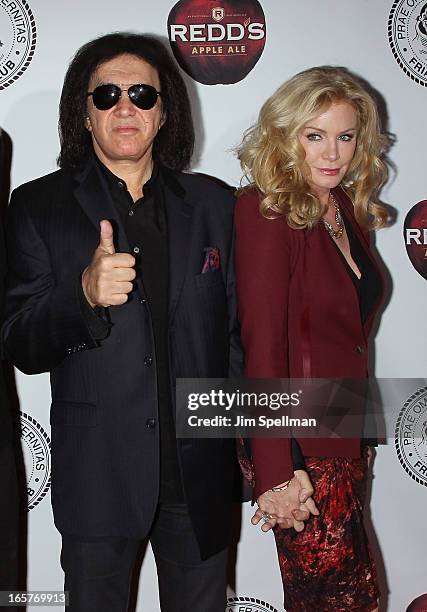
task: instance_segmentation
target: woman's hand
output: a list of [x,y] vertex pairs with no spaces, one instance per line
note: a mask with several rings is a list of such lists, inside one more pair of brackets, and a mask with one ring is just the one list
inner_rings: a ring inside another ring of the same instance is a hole
[[[308,520],[310,515],[319,515],[319,512],[312,497],[314,490],[307,472],[303,470],[296,470],[293,477],[289,482],[288,486],[283,490],[278,491],[270,490],[262,494],[258,499],[258,508],[250,521],[255,525],[261,520],[265,520],[261,528],[263,532],[267,532],[277,524],[283,528],[288,528],[293,527],[297,531],[301,531],[305,528],[304,521]],[[279,488],[287,484],[283,483],[273,488]]]

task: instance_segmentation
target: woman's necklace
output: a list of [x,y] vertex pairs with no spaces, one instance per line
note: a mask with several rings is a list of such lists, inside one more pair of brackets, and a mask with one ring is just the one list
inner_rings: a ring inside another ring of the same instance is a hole
[[337,227],[336,231],[331,224],[323,218],[321,218],[329,234],[333,239],[337,240],[341,238],[343,234],[344,230],[344,225],[342,217],[340,211],[338,203],[331,192],[329,196],[335,208],[335,220]]

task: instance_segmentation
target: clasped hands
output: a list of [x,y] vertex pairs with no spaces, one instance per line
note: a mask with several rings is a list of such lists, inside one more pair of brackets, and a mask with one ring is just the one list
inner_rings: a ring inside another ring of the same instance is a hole
[[135,267],[135,258],[127,253],[116,253],[113,238],[113,229],[109,220],[101,220],[100,225],[100,241],[89,266],[82,273],[82,285],[84,294],[91,307],[101,306],[105,307],[124,304],[128,299],[128,294],[133,290],[133,282],[136,276]]
[[298,532],[303,531],[305,526],[305,522],[311,515],[318,516],[319,512],[312,497],[314,490],[306,470],[294,470],[294,477],[289,481],[289,485],[284,490],[276,491],[268,490],[257,499],[258,507],[251,520],[252,524],[256,526],[262,519],[264,522],[260,529],[265,532],[273,528],[276,524],[285,529],[293,527]]

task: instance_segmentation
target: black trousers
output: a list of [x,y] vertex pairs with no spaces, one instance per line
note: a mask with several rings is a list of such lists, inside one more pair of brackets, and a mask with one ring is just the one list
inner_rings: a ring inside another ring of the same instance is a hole
[[[162,505],[159,510],[149,537],[156,561],[161,608],[162,612],[224,612],[226,604],[226,575],[227,549],[204,561],[201,560],[198,546],[188,513],[185,505]],[[62,535],[61,565],[65,573],[65,590],[69,592],[70,604],[66,612],[126,612],[128,605],[130,578],[141,541],[122,538],[101,538],[83,539]],[[144,606],[144,592],[140,597]]]
[[7,444],[0,449],[0,479],[2,491],[0,495],[0,591],[16,590],[18,581],[18,535],[19,511],[17,481],[14,451],[11,444]]

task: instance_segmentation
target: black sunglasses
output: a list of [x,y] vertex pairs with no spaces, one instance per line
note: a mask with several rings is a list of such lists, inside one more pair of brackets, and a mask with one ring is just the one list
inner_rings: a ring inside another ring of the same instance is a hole
[[127,91],[128,96],[132,103],[139,108],[144,110],[148,110],[154,107],[161,92],[157,91],[153,86],[146,84],[135,84],[123,89],[114,84],[98,85],[93,91],[88,93],[87,96],[92,96],[93,102],[95,106],[98,110],[107,110],[112,108],[119,100],[123,91]]

